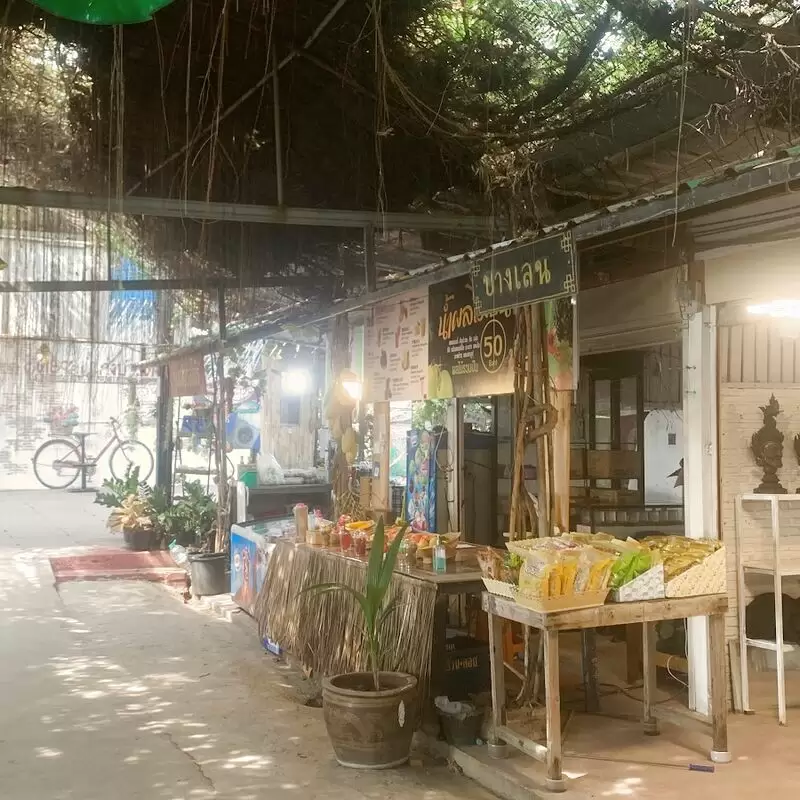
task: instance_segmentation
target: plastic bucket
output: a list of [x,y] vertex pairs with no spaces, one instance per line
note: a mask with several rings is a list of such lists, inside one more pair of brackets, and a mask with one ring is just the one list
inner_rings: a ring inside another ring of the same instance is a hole
[[474,709],[468,713],[452,714],[439,710],[439,716],[445,740],[452,746],[469,746],[474,745],[480,736],[481,725],[483,718],[482,710]]
[[228,593],[230,589],[230,574],[227,569],[229,559],[226,553],[206,553],[189,555],[191,582],[191,589],[193,596],[198,597],[208,596]]

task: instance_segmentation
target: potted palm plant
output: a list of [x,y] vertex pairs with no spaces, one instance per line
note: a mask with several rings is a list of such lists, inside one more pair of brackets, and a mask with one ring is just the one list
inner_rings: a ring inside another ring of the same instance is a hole
[[345,592],[352,596],[363,618],[368,671],[339,674],[323,680],[323,706],[326,728],[338,762],[347,767],[366,769],[383,769],[402,765],[409,758],[416,717],[417,677],[405,673],[382,671],[382,665],[386,642],[383,635],[384,625],[389,617],[399,609],[396,601],[385,602],[405,529],[399,531],[385,553],[384,523],[381,519],[376,526],[370,557],[367,565],[364,592],[360,592],[347,585],[334,583],[314,585],[303,591],[316,593]]

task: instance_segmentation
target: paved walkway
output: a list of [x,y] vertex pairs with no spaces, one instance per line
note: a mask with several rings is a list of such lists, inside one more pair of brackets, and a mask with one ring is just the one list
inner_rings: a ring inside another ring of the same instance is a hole
[[46,558],[49,553],[66,548],[116,544],[103,528],[105,510],[91,504],[91,496],[38,492],[0,493],[0,796],[4,800],[227,800],[354,799],[487,800],[489,795],[443,766],[419,766],[381,773],[359,773],[336,766],[325,734],[321,711],[298,703],[297,678],[260,649],[250,619],[236,617],[231,624],[186,606],[159,585],[117,582],[65,584],[56,592]]

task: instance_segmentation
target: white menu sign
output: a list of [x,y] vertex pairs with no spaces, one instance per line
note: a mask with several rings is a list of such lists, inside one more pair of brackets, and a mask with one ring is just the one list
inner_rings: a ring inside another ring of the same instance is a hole
[[364,358],[364,386],[363,397],[366,402],[375,402],[395,400],[409,401],[427,399],[428,345],[428,292],[424,290],[406,293],[390,301],[373,306],[369,313],[365,327]]

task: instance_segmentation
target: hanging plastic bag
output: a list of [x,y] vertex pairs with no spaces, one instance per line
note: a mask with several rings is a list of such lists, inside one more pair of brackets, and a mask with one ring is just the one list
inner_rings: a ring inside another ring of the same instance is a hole
[[285,482],[283,470],[274,456],[270,453],[259,452],[257,459],[257,463],[259,482],[263,485],[268,485],[281,484]]

